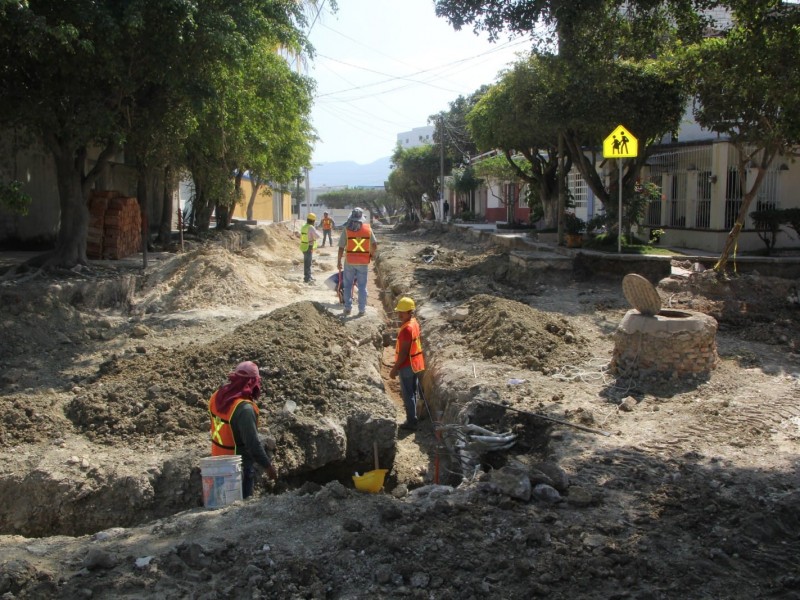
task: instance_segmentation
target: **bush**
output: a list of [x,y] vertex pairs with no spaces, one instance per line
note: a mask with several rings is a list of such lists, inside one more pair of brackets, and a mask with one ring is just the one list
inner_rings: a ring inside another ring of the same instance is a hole
[[586,230],[586,222],[573,213],[567,212],[565,215],[565,233],[572,235],[579,235]]

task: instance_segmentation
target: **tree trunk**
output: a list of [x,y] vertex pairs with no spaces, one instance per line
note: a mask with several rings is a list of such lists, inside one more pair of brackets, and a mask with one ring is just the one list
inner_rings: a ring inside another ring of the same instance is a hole
[[147,178],[149,170],[146,166],[140,166],[138,170],[137,189],[137,196],[141,217],[141,232],[142,242],[141,249],[143,257],[143,266],[147,268],[148,258],[149,234],[148,212],[149,200],[149,194],[147,182]]
[[256,198],[259,191],[262,186],[262,181],[260,177],[256,176],[251,177],[251,185],[252,189],[246,210],[246,217],[248,221],[253,221],[253,210]]
[[161,216],[158,231],[158,242],[163,246],[167,246],[171,241],[172,221],[174,208],[173,201],[174,183],[172,173],[172,168],[169,164],[164,170],[163,193]]
[[88,190],[84,190],[82,178],[83,162],[80,158],[76,159],[74,150],[61,148],[59,152],[54,154],[60,210],[60,225],[54,250],[43,257],[43,265],[71,268],[79,264],[86,265],[88,261],[86,254],[89,215],[88,206]]
[[744,225],[745,220],[752,202],[756,197],[760,186],[766,172],[766,169],[759,168],[757,175],[752,187],[745,195],[734,225],[729,233],[719,258],[714,266],[714,270],[719,273],[724,273],[730,256],[733,251],[738,239],[738,237]]

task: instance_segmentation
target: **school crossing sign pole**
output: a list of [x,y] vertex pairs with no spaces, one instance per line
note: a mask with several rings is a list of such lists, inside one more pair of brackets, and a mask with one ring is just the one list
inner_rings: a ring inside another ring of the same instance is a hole
[[618,125],[616,129],[603,141],[603,157],[607,159],[617,159],[619,178],[618,235],[618,253],[621,253],[622,225],[622,186],[623,182],[622,169],[622,158],[634,158],[638,156],[638,141],[623,125]]

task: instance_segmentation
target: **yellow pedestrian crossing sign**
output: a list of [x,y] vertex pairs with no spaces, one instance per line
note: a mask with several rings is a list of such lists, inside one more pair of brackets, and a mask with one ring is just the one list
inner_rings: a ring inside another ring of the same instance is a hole
[[603,141],[603,158],[632,158],[638,156],[638,141],[624,126],[620,125]]

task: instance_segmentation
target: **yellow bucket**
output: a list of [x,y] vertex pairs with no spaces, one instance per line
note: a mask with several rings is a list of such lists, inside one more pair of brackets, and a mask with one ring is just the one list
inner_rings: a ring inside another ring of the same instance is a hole
[[357,490],[373,493],[377,493],[383,488],[385,476],[389,469],[377,469],[367,472],[361,476],[353,476],[352,479]]

